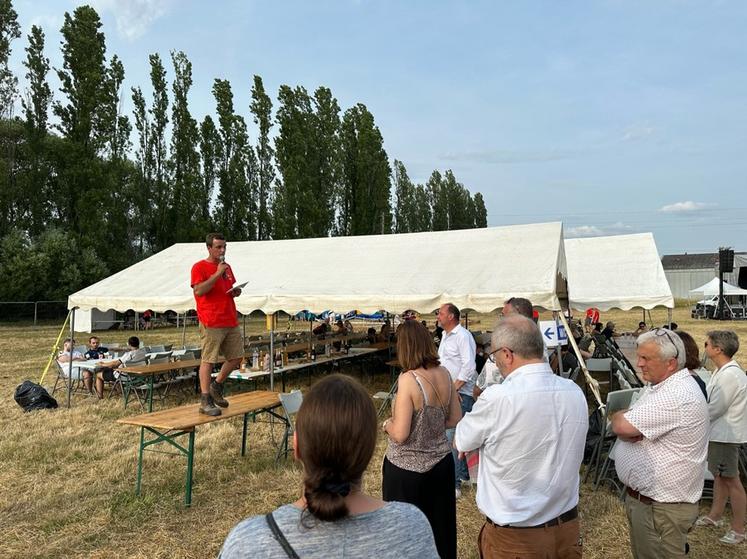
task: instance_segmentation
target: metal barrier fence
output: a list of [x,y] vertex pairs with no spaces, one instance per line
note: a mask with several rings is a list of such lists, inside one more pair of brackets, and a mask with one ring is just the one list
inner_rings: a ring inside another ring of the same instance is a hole
[[33,320],[34,327],[39,320],[63,320],[67,314],[66,300],[58,301],[47,300],[45,301],[0,301],[0,322],[13,322],[29,320]]

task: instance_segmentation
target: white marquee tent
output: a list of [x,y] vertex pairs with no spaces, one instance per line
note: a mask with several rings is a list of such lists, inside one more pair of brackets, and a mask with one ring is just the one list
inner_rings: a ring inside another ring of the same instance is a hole
[[674,301],[661,262],[652,233],[588,238],[565,239],[565,250],[567,262],[569,299],[570,306],[578,311],[594,307],[604,311],[614,308],[625,310],[636,308],[651,309],[658,306],[674,309]]
[[[715,276],[712,280],[697,288],[690,290],[691,293],[701,293],[705,296],[719,295],[719,278]],[[723,295],[734,296],[747,295],[747,290],[738,287],[730,284],[723,280]]]
[[[366,312],[381,310],[396,312],[411,309],[421,312],[431,312],[445,302],[452,302],[459,308],[488,313],[501,306],[507,297],[521,296],[548,310],[558,310],[565,291],[566,266],[561,222],[551,223],[452,231],[271,241],[228,242],[226,260],[232,267],[238,283],[249,282],[236,302],[238,310],[245,314],[258,310],[269,314],[280,310],[292,313],[306,309],[317,311],[331,309],[340,312],[356,309]],[[184,312],[195,307],[189,279],[192,264],[208,255],[203,242],[175,245],[71,295],[68,300],[68,308],[125,311],[129,309]]]

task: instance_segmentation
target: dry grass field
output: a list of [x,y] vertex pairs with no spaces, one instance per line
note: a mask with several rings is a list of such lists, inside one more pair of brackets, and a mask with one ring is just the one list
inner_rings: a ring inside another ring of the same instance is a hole
[[[248,456],[240,458],[241,423],[238,418],[199,428],[196,439],[195,478],[192,508],[183,506],[184,458],[146,452],[142,497],[134,496],[138,429],[114,423],[118,418],[139,413],[137,403],[124,410],[120,400],[98,400],[76,394],[71,409],[64,408],[64,397],[58,392],[61,409],[24,414],[12,399],[15,387],[26,378],[38,381],[60,326],[0,325],[0,406],[7,411],[0,415],[0,524],[3,528],[2,557],[103,557],[195,558],[216,556],[229,529],[244,517],[265,512],[297,498],[300,488],[300,471],[292,461],[274,466],[275,443],[282,434],[279,425],[259,423],[250,425]],[[586,558],[629,558],[627,525],[621,504],[611,491],[583,486],[580,506]],[[459,557],[477,557],[476,538],[483,519],[475,505],[473,492],[467,489],[458,504]],[[746,558],[747,545],[731,548],[718,543],[722,530],[698,529],[690,537],[692,558]],[[695,337],[701,347],[707,330],[717,327],[718,323],[690,320],[687,308],[677,309],[673,320]],[[382,437],[365,478],[365,491],[380,495],[380,469],[386,443]],[[181,342],[181,333],[172,328],[141,332],[145,345]],[[615,319],[620,330],[632,330],[640,319],[641,312],[603,312],[602,320]],[[389,386],[388,374],[353,371],[372,392]],[[488,316],[471,317],[471,329],[490,328],[493,319]],[[102,341],[123,343],[131,332],[102,333]],[[742,340],[747,342],[747,322],[722,325],[737,330]],[[309,386],[306,377],[291,377],[288,388]],[[166,407],[191,402],[196,398],[167,399]],[[664,324],[666,312],[655,311],[654,322]],[[188,330],[188,343],[197,343],[195,328]],[[740,350],[742,364],[746,362],[747,349]],[[51,386],[55,378],[50,374],[44,384]],[[251,324],[253,332],[262,327],[259,322]],[[79,344],[87,337],[80,333]]]

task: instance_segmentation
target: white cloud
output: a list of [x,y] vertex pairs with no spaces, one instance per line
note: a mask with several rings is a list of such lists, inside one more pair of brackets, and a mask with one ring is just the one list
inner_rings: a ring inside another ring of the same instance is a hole
[[653,135],[657,132],[657,128],[646,122],[642,123],[637,123],[629,126],[624,129],[621,139],[624,142],[641,141]]
[[659,210],[660,212],[669,213],[679,213],[694,212],[715,206],[715,203],[706,203],[690,201],[683,201],[663,206]]
[[583,237],[592,237],[603,236],[604,234],[602,230],[599,227],[590,225],[581,225],[583,226],[571,227],[564,230],[564,237],[570,238]]
[[85,3],[93,6],[99,13],[108,12],[114,16],[118,33],[127,40],[132,41],[142,36],[154,22],[166,13],[173,4],[173,0],[88,0],[77,2],[81,4]]
[[617,222],[610,225],[583,225],[564,229],[564,238],[590,237],[607,236],[629,234],[634,232],[634,228],[621,222]]

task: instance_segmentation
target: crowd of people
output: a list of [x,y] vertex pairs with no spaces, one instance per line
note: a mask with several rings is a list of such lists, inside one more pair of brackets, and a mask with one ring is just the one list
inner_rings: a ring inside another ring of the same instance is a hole
[[[474,337],[461,323],[461,311],[450,302],[441,306],[437,314],[440,342],[420,321],[407,319],[393,332],[389,323],[368,335],[374,340],[395,338],[401,370],[391,416],[380,425],[389,440],[382,468],[382,498],[365,495],[361,480],[372,458],[377,440],[377,417],[371,398],[357,381],[342,375],[330,375],[317,382],[305,395],[295,423],[294,455],[303,465],[303,490],[298,500],[266,514],[245,519],[230,532],[222,547],[221,557],[289,557],[338,555],[347,557],[454,558],[457,552],[457,500],[466,481],[476,482],[476,503],[485,518],[477,543],[481,557],[582,557],[579,506],[580,472],[589,424],[587,400],[577,382],[554,373],[532,303],[519,297],[506,300],[488,346],[479,348]],[[709,331],[704,352],[716,367],[704,388],[698,384],[699,359],[696,343],[673,324],[649,330],[642,322],[636,332],[637,364],[646,385],[629,408],[611,414],[611,426],[618,439],[614,451],[615,469],[626,488],[625,503],[632,553],[636,559],[686,556],[688,531],[697,526],[721,526],[727,502],[732,510],[730,530],[719,540],[724,544],[743,543],[746,500],[738,469],[739,446],[747,441],[747,376],[733,359],[740,345],[734,332]],[[233,271],[225,261],[226,243],[222,236],[213,233],[207,237],[208,257],[193,266],[192,278],[203,343],[200,412],[216,416],[225,405],[221,385],[240,350],[233,345],[237,332]],[[610,321],[603,327],[596,309],[585,317],[586,334],[615,339],[615,323]],[[697,517],[707,467],[714,476],[714,498],[709,514]],[[208,375],[218,351],[228,359],[212,384]],[[479,456],[476,478],[471,480],[465,456]],[[566,365],[562,352],[556,368]],[[588,346],[579,357],[588,358]]]

